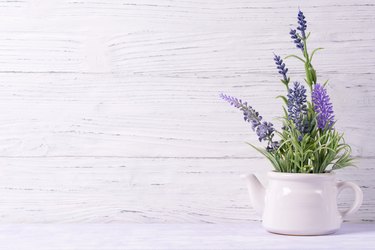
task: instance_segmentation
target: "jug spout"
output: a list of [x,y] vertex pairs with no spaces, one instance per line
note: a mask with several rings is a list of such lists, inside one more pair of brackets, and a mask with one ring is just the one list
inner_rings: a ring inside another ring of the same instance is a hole
[[257,213],[262,214],[263,212],[265,200],[265,189],[258,179],[254,174],[249,174],[247,175],[241,176],[246,180],[251,202],[253,206]]

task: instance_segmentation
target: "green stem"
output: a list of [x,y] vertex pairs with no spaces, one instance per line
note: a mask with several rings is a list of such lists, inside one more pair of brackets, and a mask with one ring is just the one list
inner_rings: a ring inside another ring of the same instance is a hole
[[307,48],[307,39],[303,39],[304,47],[304,54],[303,52],[305,59],[306,57],[306,63],[309,62],[310,62],[308,53]]
[[302,40],[304,45],[304,49],[303,54],[306,60],[305,59],[305,63],[306,81],[309,86],[310,90],[311,92],[314,84],[316,84],[316,73],[311,63],[311,59],[313,59],[309,57],[307,46],[307,38],[303,39]]

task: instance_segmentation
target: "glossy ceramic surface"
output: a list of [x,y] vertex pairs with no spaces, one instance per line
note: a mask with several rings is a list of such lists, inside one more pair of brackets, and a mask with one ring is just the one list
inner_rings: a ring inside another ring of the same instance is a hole
[[[362,204],[363,194],[359,186],[351,182],[337,182],[334,173],[318,174],[301,174],[268,172],[269,183],[266,190],[255,176],[251,174],[247,176],[250,197],[254,207],[258,212],[262,214],[262,223],[265,229],[274,233],[296,235],[314,235],[329,234],[336,231],[340,228],[343,218],[357,211]],[[337,203],[337,195],[345,188],[350,188],[354,190],[355,197],[354,201],[350,208],[342,212],[338,210]]]

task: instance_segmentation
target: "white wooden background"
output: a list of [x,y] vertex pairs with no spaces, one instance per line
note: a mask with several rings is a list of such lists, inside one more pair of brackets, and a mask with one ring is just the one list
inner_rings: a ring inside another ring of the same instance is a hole
[[[337,171],[339,179],[356,181],[364,189],[365,199],[361,210],[348,220],[355,222],[374,222],[375,218],[375,131],[373,127],[375,118],[375,2],[353,0],[309,1],[241,0],[178,1],[170,0],[34,0],[5,0],[0,2],[0,223],[82,222],[197,223],[242,222],[259,219],[250,205],[245,185],[238,175],[249,172],[258,173],[262,179],[271,166],[243,142],[257,140],[247,123],[242,122],[242,115],[217,97],[222,91],[249,101],[268,121],[281,114],[280,101],[273,98],[284,92],[272,60],[273,52],[283,55],[298,53],[288,35],[290,25],[295,25],[298,6],[306,13],[311,37],[310,47],[325,47],[324,51],[316,55],[314,64],[321,82],[330,78],[329,92],[333,101],[339,129],[344,132],[358,159],[358,167]],[[302,65],[292,59],[287,61],[293,79],[302,80]],[[347,206],[352,198],[349,191],[340,196],[340,206]]]

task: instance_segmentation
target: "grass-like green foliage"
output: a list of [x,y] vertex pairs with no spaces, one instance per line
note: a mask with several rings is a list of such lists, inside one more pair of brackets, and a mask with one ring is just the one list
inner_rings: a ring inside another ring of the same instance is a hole
[[275,151],[269,152],[263,148],[256,147],[251,144],[250,145],[266,157],[272,164],[276,171],[280,172],[299,173],[322,173],[337,169],[343,168],[349,166],[353,166],[353,158],[350,156],[351,150],[350,146],[344,142],[343,135],[332,129],[321,130],[316,128],[316,124],[310,133],[304,135],[301,141],[298,140],[299,135],[298,130],[294,129],[294,124],[285,118],[285,123],[291,129],[286,129],[281,132],[278,132],[281,138],[281,143],[279,148]]

